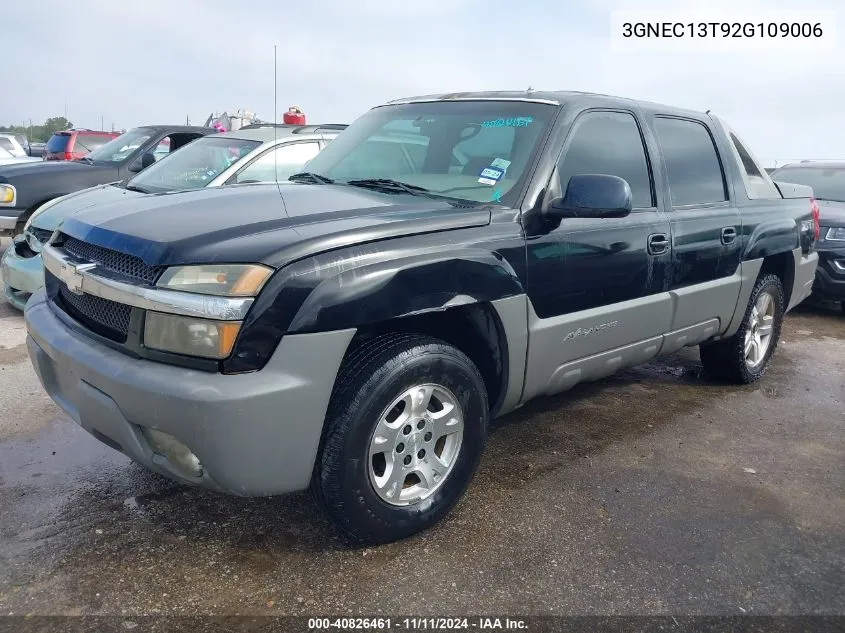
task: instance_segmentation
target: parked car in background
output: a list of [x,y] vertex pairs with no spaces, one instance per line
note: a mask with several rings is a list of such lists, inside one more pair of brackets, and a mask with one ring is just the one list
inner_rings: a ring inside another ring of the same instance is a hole
[[25,310],[30,358],[45,390],[85,431],[149,468],[176,480],[234,494],[265,496],[310,488],[337,525],[362,541],[383,542],[407,537],[436,523],[462,497],[480,461],[490,419],[541,395],[553,394],[635,364],[698,344],[707,372],[741,384],[761,379],[777,347],[783,316],[809,294],[818,258],[812,249],[817,229],[808,186],[776,187],[728,124],[709,114],[583,92],[528,92],[435,94],[376,107],[352,124],[285,185],[261,184],[201,189],[103,204],[66,219],[42,251],[46,286],[31,297]]
[[61,222],[72,215],[98,205],[160,193],[243,183],[282,181],[297,172],[346,126],[340,125],[275,126],[271,125],[254,125],[237,131],[211,135],[200,138],[133,177],[120,182],[89,188],[49,201],[36,210],[25,225],[22,235],[17,236],[0,261],[0,269],[5,287],[5,299],[14,306],[22,310],[31,294],[43,286],[44,280],[40,254],[43,246]]
[[111,140],[119,136],[119,133],[78,129],[67,130],[55,132],[46,145],[42,157],[44,161],[64,161],[82,158]]
[[816,247],[820,259],[813,289],[814,295],[820,299],[840,302],[843,312],[845,312],[845,160],[841,161],[807,161],[785,165],[775,171],[772,175],[773,180],[800,184],[812,187],[819,208],[820,224],[820,237]]
[[217,132],[212,128],[189,126],[145,126],[132,129],[103,145],[89,155],[70,161],[43,161],[22,165],[12,165],[0,168],[0,235],[14,236],[22,232],[25,223],[36,209],[52,199],[96,185],[123,180],[151,165],[156,161],[156,155],[164,145],[170,153],[199,137]]
[[18,156],[11,154],[7,149],[0,148],[0,166],[32,162],[40,162],[40,159],[27,156]]
[[29,144],[25,135],[9,133],[0,133],[0,149],[5,150],[16,157],[27,157]]
[[46,143],[42,142],[30,142],[28,149],[29,155],[32,157],[42,158],[44,152],[46,148]]

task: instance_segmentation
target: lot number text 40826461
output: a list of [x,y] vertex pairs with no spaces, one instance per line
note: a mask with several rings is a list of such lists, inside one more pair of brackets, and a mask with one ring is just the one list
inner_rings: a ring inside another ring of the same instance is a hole
[[312,631],[327,630],[340,630],[344,631],[361,630],[381,631],[396,630],[427,630],[431,631],[454,630],[477,630],[481,631],[506,630],[518,631],[527,629],[528,625],[524,620],[515,618],[483,617],[474,618],[458,617],[420,617],[380,618],[342,617],[340,618],[309,618],[308,623],[308,629]]

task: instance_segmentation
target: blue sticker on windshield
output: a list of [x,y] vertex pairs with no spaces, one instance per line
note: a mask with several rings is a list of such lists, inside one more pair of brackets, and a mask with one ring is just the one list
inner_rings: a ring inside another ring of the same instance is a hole
[[533,118],[529,116],[530,117],[515,117],[494,119],[485,121],[481,124],[482,128],[495,127],[524,127],[529,125],[533,122]]
[[501,179],[504,174],[503,170],[491,167],[486,167],[480,172],[478,180],[479,183],[489,185],[494,185]]

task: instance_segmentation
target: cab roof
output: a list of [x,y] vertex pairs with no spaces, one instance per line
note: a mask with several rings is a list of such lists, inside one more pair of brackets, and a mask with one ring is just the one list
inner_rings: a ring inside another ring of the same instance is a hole
[[461,92],[425,95],[398,99],[390,101],[387,105],[395,105],[399,104],[442,101],[518,101],[542,103],[557,106],[561,106],[565,104],[582,102],[585,104],[599,102],[607,103],[626,104],[630,106],[636,106],[649,111],[658,110],[663,113],[672,114],[694,114],[700,117],[703,113],[699,111],[695,111],[662,104],[597,93],[578,91],[556,91],[526,90],[524,91],[497,91]]
[[251,124],[234,131],[219,133],[215,136],[265,142],[287,137],[302,135],[337,135],[347,126],[343,124],[301,125],[267,124]]

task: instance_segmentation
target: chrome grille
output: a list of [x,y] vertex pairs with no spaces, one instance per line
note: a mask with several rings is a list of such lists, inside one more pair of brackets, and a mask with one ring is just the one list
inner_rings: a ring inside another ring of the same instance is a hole
[[75,238],[65,236],[62,246],[67,253],[81,259],[98,264],[102,268],[151,285],[156,282],[164,270],[165,266],[151,266],[147,264],[139,257],[84,242]]
[[68,290],[66,286],[48,271],[44,271],[49,285],[58,284],[59,305],[70,316],[94,332],[119,343],[124,343],[127,339],[131,314],[131,307],[123,304],[86,294],[78,295]]

